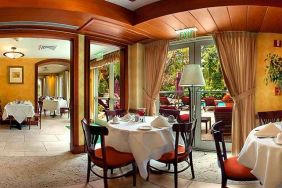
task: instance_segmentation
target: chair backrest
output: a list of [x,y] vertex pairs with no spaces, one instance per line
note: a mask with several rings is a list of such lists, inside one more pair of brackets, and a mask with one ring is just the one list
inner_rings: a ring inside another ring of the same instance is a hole
[[161,105],[160,108],[161,109],[171,109],[176,110],[178,109],[174,106],[165,105]]
[[105,110],[108,109],[109,109],[109,107],[102,99],[98,99],[98,103],[102,106],[103,106]]
[[117,115],[115,110],[104,110],[105,112],[106,117],[107,121],[107,122],[113,119],[113,117],[115,117]]
[[167,109],[159,109],[159,113],[165,117],[167,117],[171,115],[173,115],[175,119],[179,119],[178,118],[180,114],[180,111],[179,110]]
[[115,109],[116,115],[116,116],[121,117],[125,116],[127,112],[125,109]]
[[193,125],[195,125],[195,123],[194,122],[191,122],[187,123],[181,123],[173,124],[173,130],[176,134],[175,141],[175,157],[176,163],[178,158],[177,155],[179,155],[178,151],[179,139],[181,137],[183,141],[185,148],[185,153],[188,154],[191,149],[193,141]]
[[207,97],[205,98],[204,99],[206,106],[216,106],[215,100],[217,99],[214,97]]
[[[83,129],[86,146],[88,156],[96,159],[100,161],[104,164],[106,164],[106,157],[105,140],[105,136],[108,135],[108,130],[106,127],[102,126],[90,126],[85,118],[84,117],[81,121],[82,127]],[[99,139],[99,137],[101,141],[102,157],[103,158],[101,158],[97,156],[96,155],[95,149]]]
[[181,99],[183,104],[185,105],[189,105],[190,103],[190,98],[187,96],[183,96]]
[[259,120],[261,125],[266,124],[272,122],[282,121],[282,110],[277,110],[279,111],[272,111],[258,112],[258,114]]
[[224,166],[224,162],[223,161],[227,159],[226,148],[224,138],[222,133],[222,129],[224,126],[223,120],[218,122],[214,123],[212,127],[212,131],[211,131],[214,138],[215,144],[217,155],[218,160],[222,173],[225,174]]
[[43,105],[43,101],[41,100],[39,100],[38,103],[38,112],[40,115],[41,117]]
[[222,121],[225,126],[224,127],[224,128],[223,132],[226,134],[231,134],[232,120],[232,107],[215,107],[214,112],[215,122]]
[[160,97],[160,104],[163,105],[170,105],[170,103],[167,97]]

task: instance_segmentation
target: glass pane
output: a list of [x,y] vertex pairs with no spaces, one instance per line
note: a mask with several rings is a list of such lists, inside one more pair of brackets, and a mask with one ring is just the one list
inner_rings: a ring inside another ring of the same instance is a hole
[[183,87],[179,87],[179,83],[181,76],[181,74],[183,69],[186,64],[189,64],[189,49],[188,47],[186,48],[182,48],[168,51],[168,60],[164,74],[160,94],[160,108],[164,105],[168,105],[177,107],[175,108],[179,108],[183,109],[180,107],[186,106],[184,105],[181,99],[184,95],[184,92]]
[[106,66],[99,67],[98,70],[98,119],[105,120],[106,120],[104,110],[109,108],[109,97],[110,99],[109,92],[109,82],[110,76],[109,69],[109,65],[104,65]]
[[114,108],[117,109],[115,108],[120,108],[120,63],[118,62],[114,64]]
[[[217,120],[224,118],[229,122],[231,122],[232,113],[232,109],[225,109],[226,106],[230,106],[225,102],[232,102],[231,98],[228,94],[224,81],[218,56],[216,48],[214,44],[207,45],[201,45],[201,64],[203,68],[203,73],[206,84],[203,88],[201,99],[201,139],[207,141],[213,140],[211,132],[211,125]],[[225,140],[231,140],[231,124],[225,132]],[[226,100],[229,96],[231,100],[227,101]]]

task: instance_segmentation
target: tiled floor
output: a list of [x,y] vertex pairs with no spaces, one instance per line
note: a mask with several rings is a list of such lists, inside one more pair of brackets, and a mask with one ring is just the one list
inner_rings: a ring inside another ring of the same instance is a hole
[[53,155],[64,152],[69,151],[70,147],[70,130],[65,127],[69,125],[69,119],[66,118],[66,116],[61,118],[58,116],[54,118],[47,116],[45,118],[43,114],[42,125],[42,129],[36,126],[31,126],[31,130],[28,129],[28,127],[24,127],[20,130],[14,128],[10,130],[8,125],[0,125],[0,156],[40,156]]
[[[165,175],[154,175],[152,174],[149,181],[146,181],[137,176],[137,179],[136,188],[173,188],[174,186],[174,180],[173,176]],[[181,188],[219,188],[222,186],[219,184],[209,183],[199,182],[178,178],[178,187]],[[129,188],[133,187],[132,184],[132,177],[130,177],[124,178],[124,177],[118,179],[108,180],[109,188]],[[96,180],[98,181],[93,181],[87,184],[86,183],[63,187],[66,188],[102,188],[104,187],[103,180]],[[228,188],[262,188],[257,181],[243,185],[228,185]]]

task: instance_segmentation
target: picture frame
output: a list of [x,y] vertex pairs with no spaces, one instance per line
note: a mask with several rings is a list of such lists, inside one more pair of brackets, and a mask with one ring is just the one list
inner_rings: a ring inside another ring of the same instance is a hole
[[23,84],[24,82],[24,67],[22,66],[10,66],[8,67],[9,71],[9,84]]

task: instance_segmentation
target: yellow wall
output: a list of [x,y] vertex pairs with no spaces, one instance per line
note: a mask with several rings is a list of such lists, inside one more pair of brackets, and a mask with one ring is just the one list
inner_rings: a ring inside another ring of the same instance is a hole
[[[17,99],[22,100],[29,100],[34,103],[34,89],[35,91],[34,84],[35,69],[35,65],[34,64],[44,59],[21,58],[18,59],[0,58],[0,98],[2,107],[9,102]],[[9,84],[9,79],[8,81],[9,73],[8,66],[24,66],[24,84]]]
[[260,111],[281,110],[282,110],[282,95],[278,96],[275,96],[274,91],[274,89],[275,85],[271,83],[267,85],[266,85],[264,80],[265,78],[265,68],[266,64],[264,61],[268,53],[275,53],[282,57],[282,48],[273,47],[273,44],[274,40],[282,40],[282,35],[280,34],[266,33],[261,33],[258,35],[257,44],[257,55],[258,53],[257,59],[256,80],[256,112]]
[[128,83],[129,87],[128,92],[128,99],[129,109],[135,109],[144,107],[143,93],[144,77],[144,46],[140,43],[136,43],[128,47],[129,51],[128,53],[129,55],[128,69],[129,68],[128,74],[129,72],[128,79]]

